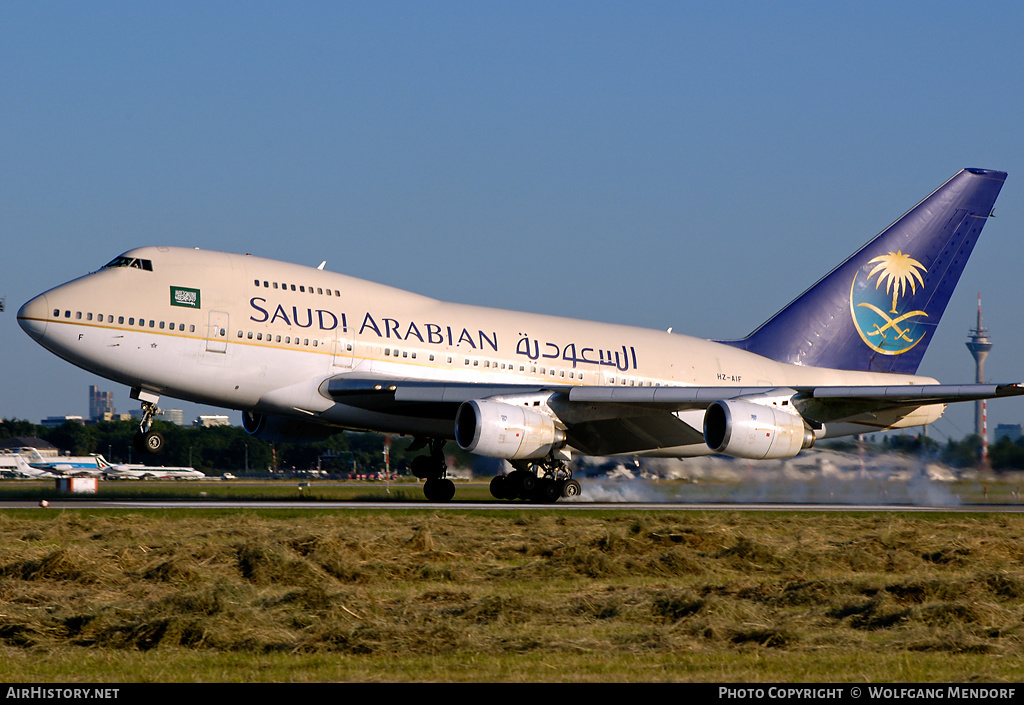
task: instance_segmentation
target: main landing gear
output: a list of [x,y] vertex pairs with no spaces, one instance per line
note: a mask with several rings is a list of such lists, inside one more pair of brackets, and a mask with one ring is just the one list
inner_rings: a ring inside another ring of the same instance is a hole
[[494,476],[490,484],[490,493],[497,499],[510,500],[521,499],[541,503],[552,503],[563,497],[575,497],[581,494],[581,484],[576,480],[572,479],[570,470],[564,461],[550,458],[536,462],[512,461],[514,469],[510,474]]
[[159,396],[139,389],[132,389],[131,397],[140,400],[142,405],[142,418],[140,422],[139,431],[133,436],[133,446],[138,452],[148,454],[156,454],[162,451],[165,444],[164,437],[158,432],[151,429],[153,417],[163,412],[156,406]]
[[430,450],[428,455],[415,456],[411,464],[411,471],[418,479],[425,479],[423,490],[428,501],[435,502],[449,502],[455,495],[455,484],[446,477],[447,467],[443,453],[445,441],[441,439],[422,440],[417,438],[410,446],[409,450],[416,450],[429,444]]

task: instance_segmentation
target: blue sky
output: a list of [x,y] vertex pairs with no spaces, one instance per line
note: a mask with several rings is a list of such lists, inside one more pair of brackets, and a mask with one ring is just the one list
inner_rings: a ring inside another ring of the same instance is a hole
[[[72,367],[36,346],[15,324],[17,306],[43,290],[89,271],[135,245],[170,244],[243,252],[317,265],[450,300],[674,330],[714,338],[741,338],[964,166],[1007,170],[1011,174],[920,370],[948,382],[973,381],[973,363],[964,345],[980,293],[995,346],[986,367],[992,381],[1024,381],[1024,331],[1020,235],[1024,229],[1024,71],[1024,5],[1018,2],[718,2],[475,2],[49,2],[0,4],[0,228],[6,264],[0,286],[8,308],[0,317],[0,417],[28,418],[87,411],[87,385],[113,390],[119,412],[133,408],[125,389]],[[964,404],[934,426],[934,436],[959,438],[972,430],[971,408]],[[1024,401],[991,403],[989,424],[1024,422]]]

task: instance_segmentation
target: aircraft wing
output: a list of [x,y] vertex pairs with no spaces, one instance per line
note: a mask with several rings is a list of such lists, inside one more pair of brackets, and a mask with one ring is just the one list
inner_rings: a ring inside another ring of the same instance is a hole
[[325,391],[336,401],[373,410],[454,419],[460,404],[474,400],[520,398],[533,395],[546,398],[546,405],[564,426],[569,444],[588,455],[627,454],[703,443],[703,411],[716,402],[732,400],[785,399],[812,428],[837,423],[861,423],[867,430],[890,425],[893,419],[908,417],[921,407],[984,399],[1024,395],[1024,384],[1002,384],[782,387],[669,387],[571,386],[565,385],[491,385],[413,380],[356,378],[346,376],[330,379]]
[[[376,400],[376,405],[407,404],[458,404],[466,401],[506,395],[547,391],[563,396],[569,403],[631,405],[653,409],[674,411],[705,408],[714,401],[778,393],[785,389],[792,389],[795,403],[813,401],[821,403],[867,403],[889,407],[911,405],[943,404],[1024,395],[1024,383],[1001,384],[838,386],[799,387],[677,386],[646,387],[486,384],[420,381],[416,380],[360,378],[346,376],[329,379],[326,392],[337,401]],[[822,417],[821,422],[837,420]]]
[[[896,406],[948,403],[1024,395],[1024,383],[1006,384],[842,386],[794,387],[796,400],[804,399],[826,402],[866,402]],[[702,408],[714,401],[756,395],[778,393],[779,387],[608,387],[572,387],[568,395],[571,401],[595,403],[606,402],[652,404],[680,409],[689,408]]]

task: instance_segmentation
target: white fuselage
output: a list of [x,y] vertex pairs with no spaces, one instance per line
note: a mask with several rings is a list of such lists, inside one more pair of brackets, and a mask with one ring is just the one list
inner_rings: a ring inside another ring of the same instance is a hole
[[[128,266],[110,266],[48,291],[26,304],[18,314],[24,328],[42,345],[68,361],[110,379],[149,392],[229,408],[314,419],[348,428],[452,438],[451,420],[371,412],[339,403],[320,391],[325,380],[338,375],[489,384],[557,385],[802,387],[824,385],[929,384],[935,380],[917,376],[845,371],[783,364],[727,345],[662,331],[449,303],[328,271],[256,257],[173,247],[146,247],[123,255],[151,263],[151,269]],[[657,453],[667,455],[705,454],[708,448],[673,448]]]

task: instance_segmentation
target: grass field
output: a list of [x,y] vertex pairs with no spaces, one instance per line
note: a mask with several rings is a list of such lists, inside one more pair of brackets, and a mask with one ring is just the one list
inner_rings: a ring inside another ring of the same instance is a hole
[[338,681],[637,682],[646,681],[923,682],[1020,681],[1024,651],[1024,516],[972,514],[677,513],[525,510],[512,505],[486,512],[415,508],[415,504],[393,510],[61,510],[7,510],[0,514],[0,679],[7,682]]

